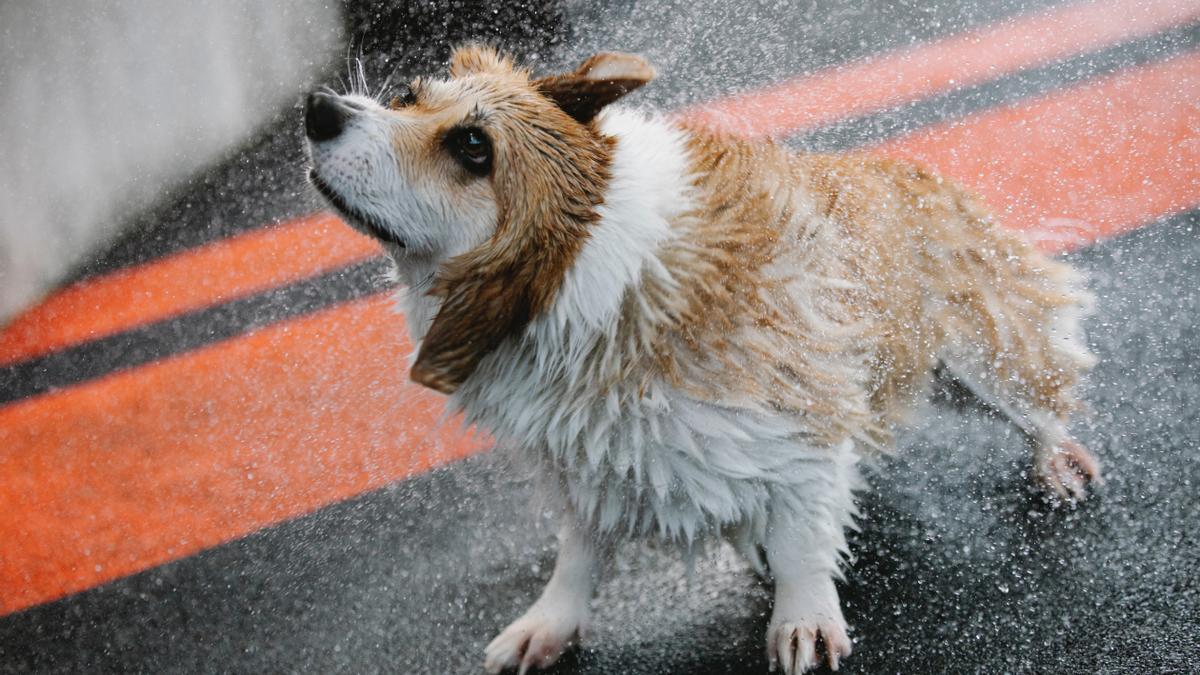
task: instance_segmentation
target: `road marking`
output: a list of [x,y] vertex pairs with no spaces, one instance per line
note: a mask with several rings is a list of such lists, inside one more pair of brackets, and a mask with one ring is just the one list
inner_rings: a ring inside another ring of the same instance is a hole
[[746,137],[791,136],[844,118],[882,110],[946,91],[991,80],[1016,71],[1160,31],[1200,18],[1200,2],[1173,0],[1110,0],[1070,5],[1018,17],[906,49],[875,55],[742,95],[732,96],[685,111],[683,117]]
[[387,298],[377,295],[253,332],[245,336],[0,409],[0,543],[0,615],[44,602],[185,556],[481,450],[483,439],[465,437],[454,419],[441,424],[442,401],[407,384],[403,322]]
[[884,143],[875,149],[887,155],[922,162],[976,190],[1005,226],[1025,230],[1047,251],[1070,250],[1200,205],[1200,54],[1192,53],[1056,92],[1021,104],[989,110]]
[[150,263],[86,280],[53,293],[46,300],[14,318],[0,333],[0,366],[35,357],[62,348],[296,281],[379,255],[382,250],[374,240],[350,230],[332,214],[320,213],[278,225],[266,227],[161,258]]

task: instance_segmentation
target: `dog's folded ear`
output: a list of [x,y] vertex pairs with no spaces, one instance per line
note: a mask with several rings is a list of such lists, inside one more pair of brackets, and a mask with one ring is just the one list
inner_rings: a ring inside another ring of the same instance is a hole
[[449,395],[474,373],[480,362],[506,340],[520,335],[535,317],[548,310],[598,215],[595,208],[603,200],[611,140],[598,138],[584,127],[558,129],[563,144],[542,148],[557,170],[520,174],[499,163],[494,180],[499,212],[496,232],[486,243],[442,263],[429,293],[441,299],[441,306],[424,338],[410,375],[415,382]]
[[607,105],[651,81],[655,75],[653,67],[642,57],[634,54],[607,52],[597,54],[584,61],[576,70],[570,73],[545,77],[534,81],[535,88],[554,102],[571,117],[584,124],[588,123]]
[[549,307],[582,241],[584,223],[575,221],[574,225],[545,223],[530,227],[502,223],[499,232],[485,245],[444,262],[429,293],[441,298],[442,304],[423,340],[410,374],[412,381],[445,394],[452,394],[472,375],[482,360],[507,339],[520,335],[533,319]]
[[515,269],[504,260],[519,257],[520,252],[490,257],[479,250],[450,261],[430,292],[442,298],[442,306],[426,334],[410,375],[412,381],[447,395],[453,393],[475,370],[481,360],[495,349],[502,341],[518,332],[528,324],[537,300],[533,295],[533,283],[528,270]]

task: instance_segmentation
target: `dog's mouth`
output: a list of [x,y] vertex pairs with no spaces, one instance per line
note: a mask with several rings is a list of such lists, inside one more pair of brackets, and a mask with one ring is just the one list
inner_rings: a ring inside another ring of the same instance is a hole
[[315,168],[310,168],[308,174],[310,182],[325,199],[344,217],[378,240],[403,248],[407,248],[405,242],[380,224],[373,218],[348,204],[344,198],[319,176]]

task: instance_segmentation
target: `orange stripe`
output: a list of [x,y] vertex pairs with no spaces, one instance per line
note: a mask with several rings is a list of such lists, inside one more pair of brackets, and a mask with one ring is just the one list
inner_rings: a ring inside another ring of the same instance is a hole
[[[13,611],[180,557],[478,450],[482,444],[433,425],[440,406],[437,397],[404,384],[406,365],[402,323],[382,296],[341,306],[144,367],[0,408],[0,541],[0,611]],[[1046,214],[1084,215],[1101,223],[1096,232],[1113,232],[1200,202],[1197,168],[1200,163],[1200,55],[1188,55],[1011,108],[981,115],[884,146],[885,152],[924,160],[978,186],[997,206],[1016,202],[1005,216],[1024,225]]]
[[1193,53],[1049,95],[1038,100],[978,114],[881,145],[879,151],[893,156],[917,160],[974,188],[993,208],[1005,225],[1028,231],[1048,251],[1068,250],[1172,214],[1200,206],[1200,54]]
[[1025,16],[914,47],[876,56],[793,79],[765,89],[709,103],[682,113],[684,117],[748,137],[782,136],[823,125],[841,118],[877,111],[957,88],[984,82],[1015,71],[1159,31],[1200,18],[1200,3],[1190,0],[1111,0],[1067,6]]
[[437,425],[442,406],[438,397],[406,385],[404,326],[387,298],[379,296],[328,310],[164,361],[0,409],[0,613],[11,612],[188,555],[479,450],[482,440],[464,438],[453,421]]
[[251,232],[171,255],[154,262],[78,283],[55,292],[38,305],[14,318],[0,333],[0,365],[34,357],[80,342],[94,339],[328,271],[380,254],[382,249],[371,239],[352,231],[330,214],[319,214]]

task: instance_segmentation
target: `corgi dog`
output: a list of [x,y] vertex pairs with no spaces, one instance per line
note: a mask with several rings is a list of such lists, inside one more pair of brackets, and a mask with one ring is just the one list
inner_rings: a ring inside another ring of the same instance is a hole
[[888,450],[893,431],[928,390],[934,369],[948,373],[1026,432],[1033,448],[1033,475],[1055,496],[1078,501],[1100,476],[1096,459],[1067,433],[1068,418],[1080,406],[1075,387],[1095,359],[1081,342],[1079,319],[1091,304],[1079,274],[1003,229],[963,189],[921,168],[866,156],[799,154],[771,142],[750,142],[680,120],[609,105],[653,79],[654,69],[637,55],[601,52],[570,72],[537,78],[491,47],[469,45],[453,51],[447,77],[421,78],[401,86],[389,102],[325,91],[308,96],[305,115],[312,185],[348,224],[380,240],[405,288],[401,302],[414,345],[410,379],[448,396],[448,406],[490,434],[514,462],[527,467],[563,514],[557,563],[539,599],[485,648],[486,671],[550,666],[578,637],[589,621],[589,601],[605,556],[625,537],[657,537],[686,549],[702,539],[724,537],[773,583],[774,603],[765,641],[768,664],[791,674],[843,660],[853,649],[836,590],[855,517],[860,461]]

